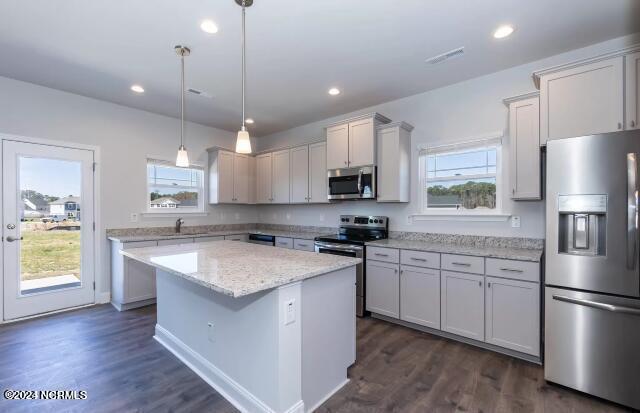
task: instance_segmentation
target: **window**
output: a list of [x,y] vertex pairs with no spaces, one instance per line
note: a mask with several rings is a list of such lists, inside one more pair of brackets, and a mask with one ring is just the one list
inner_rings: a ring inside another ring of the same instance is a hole
[[421,152],[421,186],[423,193],[423,212],[433,213],[439,211],[444,213],[451,212],[463,213],[468,212],[493,214],[500,211],[500,160],[501,145],[499,138],[466,143],[428,148]]
[[147,206],[148,212],[169,213],[189,213],[204,212],[204,169],[198,166],[193,166],[186,168],[177,167],[170,162],[152,159],[147,159]]

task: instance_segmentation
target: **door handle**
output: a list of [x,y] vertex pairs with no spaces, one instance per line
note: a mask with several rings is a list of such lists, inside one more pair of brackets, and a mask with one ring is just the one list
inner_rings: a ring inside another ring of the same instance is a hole
[[7,236],[6,239],[9,242],[14,242],[19,240],[23,240],[23,238],[22,236],[18,238],[11,236]]
[[640,315],[640,308],[621,306],[605,303],[595,301],[586,299],[581,299],[560,295],[555,295],[551,296],[556,300],[570,303],[594,308],[608,311],[628,314],[635,315]]

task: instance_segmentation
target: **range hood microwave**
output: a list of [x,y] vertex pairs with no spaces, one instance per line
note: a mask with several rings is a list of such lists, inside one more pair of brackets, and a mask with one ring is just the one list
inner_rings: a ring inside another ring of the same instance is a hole
[[328,171],[328,200],[354,199],[376,199],[376,167],[372,165],[362,167],[333,169]]

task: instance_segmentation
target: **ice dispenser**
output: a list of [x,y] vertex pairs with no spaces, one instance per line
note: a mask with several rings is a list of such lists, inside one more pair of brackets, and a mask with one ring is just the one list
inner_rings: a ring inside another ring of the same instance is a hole
[[592,256],[604,256],[606,251],[606,229],[607,195],[559,195],[558,200],[559,222],[559,253]]

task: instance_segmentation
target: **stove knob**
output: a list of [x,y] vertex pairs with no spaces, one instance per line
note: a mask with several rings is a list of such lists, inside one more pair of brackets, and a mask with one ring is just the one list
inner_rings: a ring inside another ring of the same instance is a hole
[[374,222],[373,219],[369,219],[369,223],[373,223]]
[[380,222],[376,219],[374,221],[374,223],[378,224],[376,223]]

